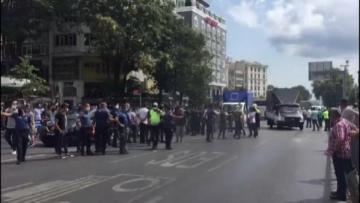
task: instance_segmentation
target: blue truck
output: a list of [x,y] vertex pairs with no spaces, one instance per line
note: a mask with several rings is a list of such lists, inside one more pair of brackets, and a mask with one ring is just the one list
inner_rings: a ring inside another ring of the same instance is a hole
[[224,91],[223,96],[223,106],[232,106],[241,105],[244,110],[246,111],[252,106],[253,102],[253,93],[248,91]]

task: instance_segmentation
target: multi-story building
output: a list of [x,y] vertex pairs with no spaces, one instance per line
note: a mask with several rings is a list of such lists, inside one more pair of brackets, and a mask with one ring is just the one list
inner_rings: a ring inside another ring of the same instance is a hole
[[266,98],[267,78],[267,70],[268,66],[261,64],[257,62],[248,62],[243,60],[234,62],[227,60],[229,80],[228,89],[244,89],[253,92],[255,98]]
[[209,96],[213,99],[217,99],[221,97],[223,90],[227,85],[227,72],[225,67],[226,53],[226,27],[224,19],[216,15],[209,10],[209,5],[206,1],[202,0],[174,0],[176,7],[176,12],[181,16],[183,16],[184,21],[194,29],[202,33],[205,37],[207,42],[206,46],[210,53],[214,56],[211,64],[213,72],[212,73],[212,82],[208,85],[210,85],[210,89]]

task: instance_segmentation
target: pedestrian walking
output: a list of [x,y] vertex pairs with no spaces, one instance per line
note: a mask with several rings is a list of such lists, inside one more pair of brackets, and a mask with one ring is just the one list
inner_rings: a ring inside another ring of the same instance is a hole
[[311,110],[311,117],[313,128],[313,130],[314,132],[316,127],[318,131],[320,130],[318,122],[318,115],[319,113],[317,109],[313,107]]
[[138,119],[136,115],[135,110],[133,107],[128,113],[128,116],[130,120],[129,121],[130,134],[128,135],[130,135],[128,139],[130,140],[132,138],[133,141],[131,142],[135,143],[137,142],[138,132]]
[[83,106],[83,109],[79,116],[81,127],[80,132],[80,152],[81,156],[84,156],[84,148],[86,145],[86,155],[92,156],[93,155],[94,155],[92,151],[91,150],[91,140],[93,128],[93,120],[92,122],[93,116],[90,111],[90,105],[89,103],[85,103]]
[[334,167],[337,183],[337,190],[330,193],[330,199],[342,201],[346,201],[347,200],[346,196],[347,190],[346,175],[351,172],[353,168],[351,160],[351,136],[359,134],[359,129],[358,129],[348,121],[341,117],[341,112],[338,108],[333,108],[330,113],[331,117],[331,122],[333,126],[330,133],[328,148],[326,152],[327,155],[332,157],[333,161]]
[[9,118],[12,117],[15,121],[15,133],[13,139],[13,143],[16,147],[14,148],[16,149],[17,161],[16,163],[17,165],[25,161],[26,152],[29,140],[30,119],[25,113],[23,109],[22,108],[18,108],[16,112],[11,113],[7,113],[3,112],[0,114]]
[[[16,155],[16,151],[15,134],[15,127],[16,123],[14,117],[10,116],[6,116],[6,124],[5,139],[10,146],[12,151],[12,155]],[[7,108],[4,113],[11,114],[16,114],[18,111],[18,104],[16,100],[12,102],[10,108]]]
[[[67,110],[67,106],[66,104],[62,104],[58,112],[55,116],[55,151],[58,156],[63,159],[68,155],[67,143],[68,141],[66,134],[67,122],[67,114],[66,116]],[[63,147],[64,151],[65,156],[62,156],[62,149]]]
[[233,112],[232,114],[229,110],[227,113],[228,117],[227,115],[228,127],[228,131],[231,132],[233,131],[233,122],[234,118],[233,117]]
[[261,112],[260,110],[257,106],[257,104],[253,104],[253,107],[255,111],[255,115],[256,125],[257,130],[259,131],[260,127],[260,116]]
[[258,128],[256,122],[256,111],[254,107],[251,107],[248,116],[249,133],[249,137],[254,136],[256,138],[258,135]]
[[106,148],[108,137],[109,129],[109,125],[111,118],[110,112],[107,107],[107,104],[103,101],[100,105],[99,109],[95,112],[94,116],[95,128],[95,146],[96,150],[95,151],[96,153],[100,153],[104,156],[106,152]]
[[172,144],[173,133],[175,132],[176,128],[175,122],[174,118],[175,118],[172,113],[170,107],[166,107],[166,112],[162,120],[163,124],[163,127],[165,135],[165,149],[170,150],[172,149],[171,142]]
[[157,147],[159,139],[160,128],[161,116],[165,115],[164,114],[158,107],[158,103],[156,101],[153,105],[153,106],[149,112],[148,118],[150,122],[150,131],[152,144],[152,148],[153,150],[157,149]]
[[225,109],[221,109],[219,116],[219,130],[218,139],[222,136],[223,139],[225,139],[226,127],[227,113],[223,110]]

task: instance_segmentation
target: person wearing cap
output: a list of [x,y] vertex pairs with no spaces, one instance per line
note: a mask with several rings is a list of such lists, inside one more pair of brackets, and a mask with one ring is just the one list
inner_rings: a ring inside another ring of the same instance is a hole
[[255,115],[256,127],[258,129],[260,129],[260,114],[261,112],[256,103],[255,104],[254,102],[253,107],[255,111]]
[[158,141],[159,140],[160,126],[161,118],[164,114],[158,107],[158,103],[156,102],[154,102],[153,106],[150,110],[148,116],[148,117],[150,124],[150,131],[151,137],[152,143],[153,141],[152,148],[153,150],[157,149]]
[[359,129],[358,129],[348,121],[341,117],[341,111],[337,108],[332,108],[330,114],[330,119],[333,127],[330,132],[328,147],[326,151],[327,155],[332,157],[337,183],[337,190],[331,193],[330,198],[334,200],[346,201],[346,197],[347,187],[345,176],[353,170],[351,159],[351,136],[359,133]]

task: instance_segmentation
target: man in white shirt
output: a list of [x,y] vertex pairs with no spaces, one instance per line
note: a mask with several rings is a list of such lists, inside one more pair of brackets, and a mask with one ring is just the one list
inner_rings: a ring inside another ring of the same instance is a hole
[[142,107],[144,108],[140,108],[137,113],[137,116],[140,122],[140,126],[139,124],[140,130],[140,143],[145,143],[145,140],[148,144],[149,146],[150,142],[150,141],[148,137],[148,117],[149,109],[146,107]]

